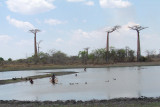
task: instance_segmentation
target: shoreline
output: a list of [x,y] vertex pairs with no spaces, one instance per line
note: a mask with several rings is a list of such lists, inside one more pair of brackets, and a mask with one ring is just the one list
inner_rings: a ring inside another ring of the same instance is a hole
[[57,107],[87,107],[85,106],[94,107],[153,107],[158,106],[156,107],[160,106],[160,97],[154,98],[141,97],[139,98],[119,98],[107,100],[94,100],[84,101],[68,100],[64,101],[60,100],[54,101],[26,101],[10,100],[0,100],[0,106],[6,106],[19,107],[23,106],[24,107],[40,107],[38,106],[43,107],[52,107],[50,106]]
[[[14,79],[13,78],[12,79],[7,79],[7,80],[0,80],[0,85],[11,84],[11,83],[23,82],[23,81],[29,81],[29,78],[32,78],[34,80],[35,79],[47,78],[47,77],[51,77],[52,76],[52,73],[50,73],[48,72],[47,74],[44,74],[44,75],[35,75],[35,76],[28,76],[28,77],[24,77],[24,78],[14,78]],[[55,76],[69,75],[69,74],[73,74],[78,72],[54,72]],[[48,73],[49,73],[49,74]]]
[[41,65],[29,65],[31,66],[23,65],[5,65],[1,67],[0,68],[0,72],[11,71],[30,70],[40,70],[55,69],[65,69],[84,68],[84,67],[89,68],[101,68],[116,67],[127,67],[142,66],[160,66],[160,62],[131,62],[129,63],[121,63],[105,64],[96,64],[80,65],[55,65],[51,64]]

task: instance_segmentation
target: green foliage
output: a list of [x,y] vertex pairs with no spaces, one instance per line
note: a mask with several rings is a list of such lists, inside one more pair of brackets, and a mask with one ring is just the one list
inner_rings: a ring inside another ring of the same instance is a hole
[[10,62],[13,60],[10,58],[7,60]]
[[55,64],[65,64],[67,59],[67,55],[64,53],[60,51],[56,51],[58,52],[54,52],[51,57],[52,57],[54,65]]
[[79,51],[78,56],[80,59],[81,57],[81,61],[84,65],[86,62],[86,60],[88,56],[87,57],[87,52],[85,51]]
[[1,56],[0,59],[0,65],[3,65],[4,60]]
[[125,60],[125,54],[126,56],[125,51],[124,49],[120,49],[118,50],[117,51],[117,58],[118,62],[124,62]]
[[140,62],[146,62],[147,60],[147,58],[143,56],[140,57]]
[[[105,64],[106,62],[106,57],[108,54],[109,59],[108,58],[108,63],[121,62],[131,62],[135,61],[136,55],[135,57],[135,52],[128,47],[126,47],[123,49],[117,49],[113,47],[110,47],[110,51],[109,51],[107,55],[106,51],[106,49],[104,48],[96,49],[91,51],[93,52],[89,53],[86,51],[79,51],[78,55],[76,56],[67,56],[67,54],[63,53],[64,52],[53,50],[51,50],[47,53],[41,52],[36,56],[38,57],[32,56],[25,59],[18,59],[17,61],[13,61],[11,60],[13,59],[9,58],[7,63],[19,63],[24,64],[22,63],[28,64],[29,67],[31,63],[32,64],[76,64],[74,63],[81,64],[79,63],[84,64]],[[140,61],[148,61],[148,58],[142,57],[141,57]],[[0,59],[0,63],[3,64],[4,60],[1,56]]]
[[0,58],[0,62],[4,61],[4,60],[1,56]]

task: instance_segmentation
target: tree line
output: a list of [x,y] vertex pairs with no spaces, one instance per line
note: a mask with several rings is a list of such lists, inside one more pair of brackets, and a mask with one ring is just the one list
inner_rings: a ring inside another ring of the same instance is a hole
[[[136,59],[137,57],[135,51],[131,49],[128,47],[123,48],[119,49],[113,48],[115,47],[110,47],[110,50],[108,54],[106,54],[106,49],[104,48],[97,49],[93,50],[89,53],[88,54],[88,50],[79,51],[77,55],[73,56],[70,56],[63,52],[55,50],[49,50],[51,51],[44,53],[46,52],[41,52],[37,54],[37,57],[33,56],[35,55],[26,58],[24,59],[12,60],[10,57],[8,60],[4,60],[1,56],[0,59],[0,65],[7,64],[29,64],[27,65],[34,64],[53,64],[57,65],[62,64],[60,65],[73,64],[106,64],[106,59],[107,55],[109,56],[109,60],[108,63],[126,62],[134,62],[138,61]],[[159,55],[155,55],[155,53],[151,51],[146,51],[147,55],[148,56],[141,56],[141,57],[140,61],[144,61],[142,62],[149,61],[153,61],[150,59],[157,57],[159,57]]]

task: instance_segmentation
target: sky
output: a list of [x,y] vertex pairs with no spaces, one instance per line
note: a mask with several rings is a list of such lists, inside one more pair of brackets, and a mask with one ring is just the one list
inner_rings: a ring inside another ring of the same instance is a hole
[[136,31],[131,30],[127,27],[130,26],[139,25],[148,28],[141,31],[140,34],[141,50],[142,54],[146,54],[146,50],[154,51],[158,54],[160,51],[160,32],[159,28],[160,24],[160,0],[1,0],[0,3],[0,57],[2,57],[6,60],[9,58],[15,59],[26,58],[34,54],[34,35],[28,31],[34,29],[39,29],[42,31],[37,33],[37,42],[42,41],[40,44],[40,51],[45,52],[49,52],[50,50],[54,50],[61,51],[65,53],[70,56],[73,55],[78,55],[78,52],[84,50],[84,48],[89,47],[89,52],[95,49],[102,48],[106,48],[106,31],[116,25],[120,25],[121,29],[110,34],[110,38],[109,45],[114,47],[118,49],[123,48],[127,46],[136,51],[137,47],[137,35]]

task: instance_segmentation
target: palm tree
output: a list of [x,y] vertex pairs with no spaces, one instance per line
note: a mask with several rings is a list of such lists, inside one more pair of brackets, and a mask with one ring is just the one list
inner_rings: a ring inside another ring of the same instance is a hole
[[141,30],[148,28],[149,27],[143,27],[139,25],[135,25],[131,27],[130,26],[128,27],[132,30],[135,30],[137,33],[137,60],[139,63],[141,55],[140,44],[140,35],[139,34]]

